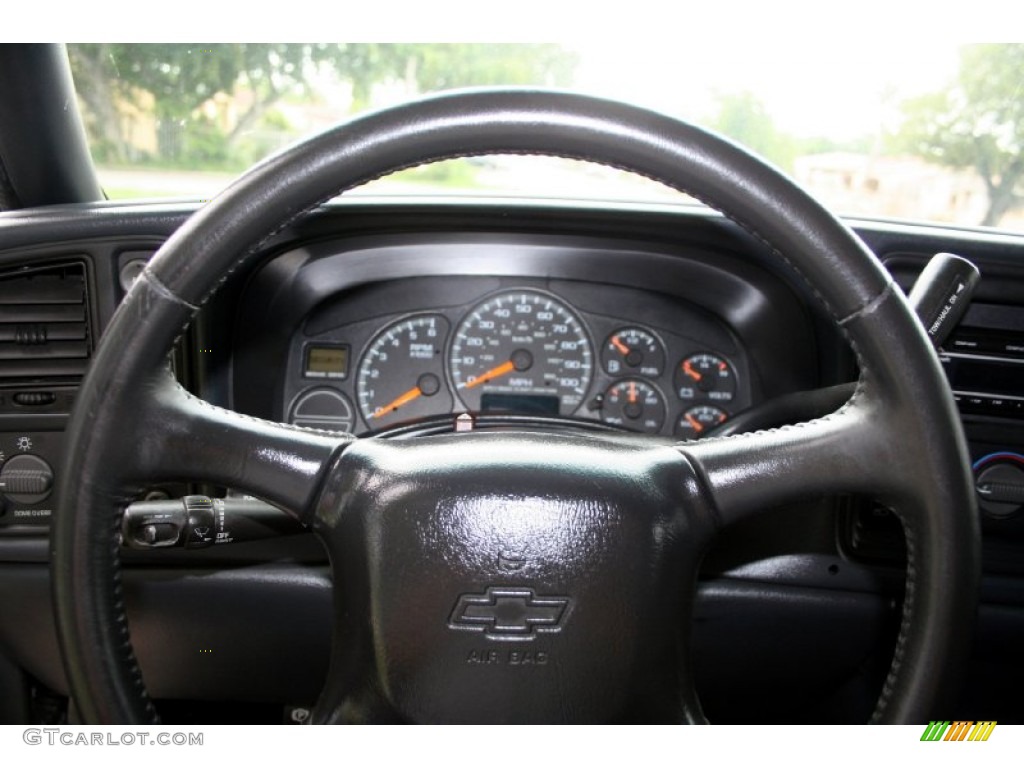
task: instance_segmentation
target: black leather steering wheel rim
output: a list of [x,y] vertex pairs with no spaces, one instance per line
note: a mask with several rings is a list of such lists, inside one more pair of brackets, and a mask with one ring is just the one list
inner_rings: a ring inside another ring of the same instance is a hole
[[851,341],[860,363],[861,380],[854,398],[830,417],[777,430],[679,446],[679,453],[692,465],[715,512],[725,522],[752,513],[768,485],[778,502],[823,492],[874,492],[898,510],[907,535],[909,564],[903,619],[893,663],[873,719],[884,722],[920,722],[942,701],[967,648],[980,568],[979,534],[967,454],[956,411],[935,354],[891,278],[855,235],[780,173],[726,140],[657,113],[590,97],[542,91],[483,91],[448,94],[359,118],[261,163],[189,220],[156,255],[122,303],[98,348],[72,417],[51,551],[58,632],[71,692],[86,722],[150,722],[155,716],[132,653],[119,584],[119,511],[155,475],[219,482],[251,492],[302,514],[315,508],[331,465],[352,441],[225,413],[184,394],[161,373],[166,355],[186,324],[226,277],[255,257],[266,240],[293,220],[344,190],[399,168],[458,156],[497,153],[550,154],[597,162],[639,173],[691,194],[720,210],[771,247],[806,280]]

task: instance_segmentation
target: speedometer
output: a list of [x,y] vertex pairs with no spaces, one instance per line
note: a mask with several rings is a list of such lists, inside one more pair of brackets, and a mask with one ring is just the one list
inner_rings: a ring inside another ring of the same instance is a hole
[[574,313],[560,300],[546,293],[520,290],[502,293],[492,296],[471,310],[456,330],[449,359],[451,378],[464,405],[471,411],[504,411],[569,415],[576,411],[583,401],[591,382],[593,365],[593,349],[584,328]]

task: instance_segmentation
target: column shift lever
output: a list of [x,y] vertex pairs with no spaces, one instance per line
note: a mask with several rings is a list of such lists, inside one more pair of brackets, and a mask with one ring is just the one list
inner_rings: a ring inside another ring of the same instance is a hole
[[950,253],[937,253],[928,263],[914,284],[908,298],[911,305],[922,322],[935,347],[939,348],[959,322],[968,308],[975,287],[980,278],[978,267],[966,259]]

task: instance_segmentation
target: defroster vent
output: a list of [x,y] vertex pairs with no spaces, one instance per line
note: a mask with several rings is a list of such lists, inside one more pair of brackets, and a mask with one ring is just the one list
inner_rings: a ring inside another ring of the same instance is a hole
[[91,351],[91,342],[85,265],[80,261],[0,273],[0,384],[79,379],[85,371]]

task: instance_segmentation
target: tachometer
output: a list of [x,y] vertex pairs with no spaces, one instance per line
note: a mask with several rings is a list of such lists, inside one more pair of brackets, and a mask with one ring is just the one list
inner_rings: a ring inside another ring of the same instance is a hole
[[456,329],[449,360],[449,369],[458,394],[467,408],[474,411],[511,411],[570,415],[580,406],[591,383],[593,364],[593,349],[583,326],[572,311],[559,299],[538,291],[511,291],[492,296],[472,310]]
[[448,321],[441,315],[420,315],[401,320],[387,327],[375,337],[366,350],[359,364],[356,385],[359,408],[369,429],[378,429],[394,423],[424,416],[451,412],[453,399],[444,383],[442,351],[449,326]]

